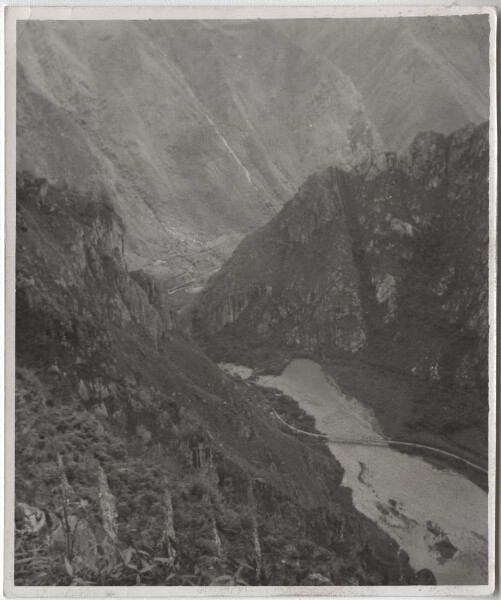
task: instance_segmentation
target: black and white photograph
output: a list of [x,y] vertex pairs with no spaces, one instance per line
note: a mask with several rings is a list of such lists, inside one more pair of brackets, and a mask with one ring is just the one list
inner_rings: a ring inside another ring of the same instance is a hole
[[7,253],[7,330],[12,366],[6,371],[6,436],[11,486],[6,489],[5,570],[10,595],[75,595],[133,594],[165,595],[249,593],[351,595],[366,587],[403,595],[492,592],[494,579],[495,407],[495,250],[496,244],[495,11],[480,8],[368,11],[208,7],[150,14],[139,9],[111,17],[103,8],[69,15],[67,10],[18,11],[11,20],[8,99],[7,234],[13,249]]

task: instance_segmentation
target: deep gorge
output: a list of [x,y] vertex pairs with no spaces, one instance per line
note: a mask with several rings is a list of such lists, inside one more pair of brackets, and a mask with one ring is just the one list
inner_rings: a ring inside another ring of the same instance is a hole
[[[452,18],[60,21],[30,19],[17,22],[16,118],[15,399],[15,492],[14,583],[19,586],[412,586],[486,583],[487,562],[488,370],[488,262],[489,228],[488,17],[483,14]],[[365,435],[416,445],[370,449],[352,443]],[[425,445],[448,454],[426,452]]]

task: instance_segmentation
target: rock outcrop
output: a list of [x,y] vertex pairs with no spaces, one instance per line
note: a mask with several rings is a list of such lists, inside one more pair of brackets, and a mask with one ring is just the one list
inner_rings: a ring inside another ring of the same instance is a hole
[[205,333],[214,334],[228,325],[256,336],[267,343],[280,341],[288,346],[318,350],[331,346],[350,352],[358,351],[367,341],[361,301],[359,276],[353,258],[350,236],[341,197],[336,192],[328,175],[315,175],[309,178],[297,195],[270,224],[248,238],[238,247],[229,263],[211,281],[200,297],[199,323]]
[[210,345],[215,337],[237,340],[241,344],[306,350],[332,357],[355,355],[422,379],[486,392],[488,319],[487,308],[488,227],[488,125],[466,127],[449,136],[433,133],[418,134],[402,159],[389,152],[381,156],[367,172],[345,171],[333,167],[310,177],[297,194],[269,224],[246,238],[219,272],[213,276],[199,298],[193,320],[194,331]]

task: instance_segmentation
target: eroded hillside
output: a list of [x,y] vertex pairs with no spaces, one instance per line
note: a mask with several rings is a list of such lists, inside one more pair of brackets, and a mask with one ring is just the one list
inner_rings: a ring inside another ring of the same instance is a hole
[[280,27],[300,45],[314,55],[325,57],[347,74],[362,94],[368,114],[378,129],[388,149],[398,151],[405,150],[418,132],[430,130],[448,134],[470,122],[480,123],[489,117],[489,26],[487,14],[451,17],[378,18],[360,19],[317,19],[281,22]]
[[124,226],[106,197],[85,196],[68,188],[58,188],[25,173],[18,175],[17,204],[16,385],[16,583],[21,585],[88,584],[112,585],[157,584],[233,584],[308,585],[415,582],[429,582],[429,572],[416,577],[395,543],[353,508],[350,491],[340,486],[343,470],[321,442],[306,443],[284,430],[270,412],[272,406],[292,421],[300,414],[303,428],[313,426],[292,401],[224,374],[191,342],[179,334],[169,308],[145,273],[128,274],[124,261]]
[[18,25],[17,165],[58,185],[63,184],[87,193],[105,191],[128,227],[125,248],[129,268],[145,268],[168,280],[171,287],[203,279],[226,259],[244,234],[269,220],[311,171],[336,163],[348,166],[367,162],[380,146],[378,134],[366,116],[362,100],[349,78],[331,63],[312,57],[269,23],[180,21],[22,22]]

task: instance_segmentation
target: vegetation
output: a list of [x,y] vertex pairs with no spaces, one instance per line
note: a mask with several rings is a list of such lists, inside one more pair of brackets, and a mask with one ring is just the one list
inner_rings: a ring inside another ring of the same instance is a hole
[[[138,282],[125,271],[123,256],[123,227],[106,204],[80,210],[90,201],[73,192],[53,188],[24,174],[18,180],[18,207],[16,325],[16,502],[19,510],[15,552],[17,585],[212,585],[297,585],[313,574],[325,582],[396,582],[397,550],[386,535],[354,509],[349,491],[341,487],[342,469],[320,441],[306,444],[271,418],[271,407],[305,427],[314,426],[293,401],[239,379],[226,376],[194,344],[177,331],[156,298],[153,282]],[[366,545],[374,549],[374,560],[364,558]]]

